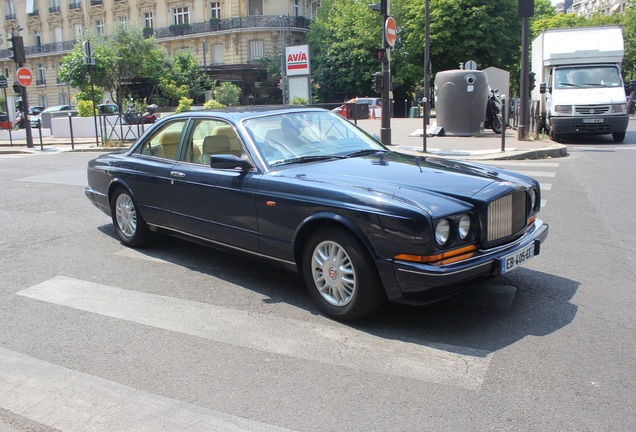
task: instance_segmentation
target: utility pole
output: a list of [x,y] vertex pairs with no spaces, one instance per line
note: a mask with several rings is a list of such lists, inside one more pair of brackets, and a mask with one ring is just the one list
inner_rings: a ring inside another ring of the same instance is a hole
[[527,140],[530,120],[529,77],[529,17],[534,16],[534,0],[518,0],[518,14],[522,21],[522,46],[520,72],[520,116],[518,128],[518,140],[523,141]]
[[[379,80],[374,79],[376,91],[380,89],[382,103],[381,112],[381,122],[380,139],[383,144],[387,145],[391,145],[391,115],[392,105],[391,101],[392,83],[390,67],[390,48],[395,45],[396,37],[396,27],[395,20],[390,15],[390,0],[381,0],[381,3],[370,5],[371,9],[379,11],[383,18],[383,42],[381,51],[383,55],[378,55],[376,58],[382,62],[381,83],[381,87],[378,89]],[[378,77],[375,73],[373,77]]]

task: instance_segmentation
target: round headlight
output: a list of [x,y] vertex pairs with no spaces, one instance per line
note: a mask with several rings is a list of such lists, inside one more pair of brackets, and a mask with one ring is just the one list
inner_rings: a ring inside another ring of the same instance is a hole
[[458,228],[458,232],[461,239],[464,240],[469,236],[470,232],[471,224],[471,220],[469,215],[467,214],[463,214],[465,215],[462,215],[459,221]]
[[529,190],[530,202],[530,207],[531,211],[534,211],[536,207],[537,197],[537,193],[535,189],[531,189]]
[[437,223],[435,231],[435,237],[436,241],[439,246],[443,246],[449,240],[450,234],[450,222],[446,219],[442,219]]

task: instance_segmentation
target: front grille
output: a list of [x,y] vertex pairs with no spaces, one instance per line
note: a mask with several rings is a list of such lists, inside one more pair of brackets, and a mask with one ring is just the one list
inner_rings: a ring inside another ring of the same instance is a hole
[[596,115],[605,114],[609,112],[610,107],[608,106],[599,106],[595,105],[593,106],[577,106],[576,105],[575,110],[577,114],[588,115]]
[[488,208],[487,242],[493,242],[511,236],[525,227],[526,223],[526,214],[527,196],[525,191],[518,191],[498,199],[490,204]]

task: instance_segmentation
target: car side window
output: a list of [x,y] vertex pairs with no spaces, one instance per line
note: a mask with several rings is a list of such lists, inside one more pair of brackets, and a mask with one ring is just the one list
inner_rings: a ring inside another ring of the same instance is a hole
[[184,154],[185,161],[205,165],[209,165],[211,156],[217,154],[231,154],[240,157],[244,155],[243,146],[234,128],[228,123],[220,120],[212,119],[200,119],[195,121],[192,134],[186,146],[186,150]]
[[178,160],[178,154],[179,144],[182,133],[186,124],[186,120],[181,121],[169,122],[155,132],[139,147],[138,152],[143,155],[152,156],[170,160]]

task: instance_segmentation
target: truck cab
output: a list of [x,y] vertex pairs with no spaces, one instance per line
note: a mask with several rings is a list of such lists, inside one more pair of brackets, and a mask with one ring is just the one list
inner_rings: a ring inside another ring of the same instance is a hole
[[558,142],[562,136],[571,135],[611,134],[615,142],[623,142],[628,123],[627,105],[623,81],[618,66],[614,64],[587,64],[585,65],[576,65],[554,66],[550,71],[545,99],[547,128],[550,132],[551,138]]
[[600,26],[573,28],[551,29],[542,31],[532,42],[532,68],[541,84],[540,89],[533,89],[532,95],[533,103],[540,103],[539,118],[539,125],[549,132],[551,138],[557,142],[566,136],[611,134],[616,143],[624,140],[629,118],[625,90],[620,68],[624,53],[624,40],[621,26]]

